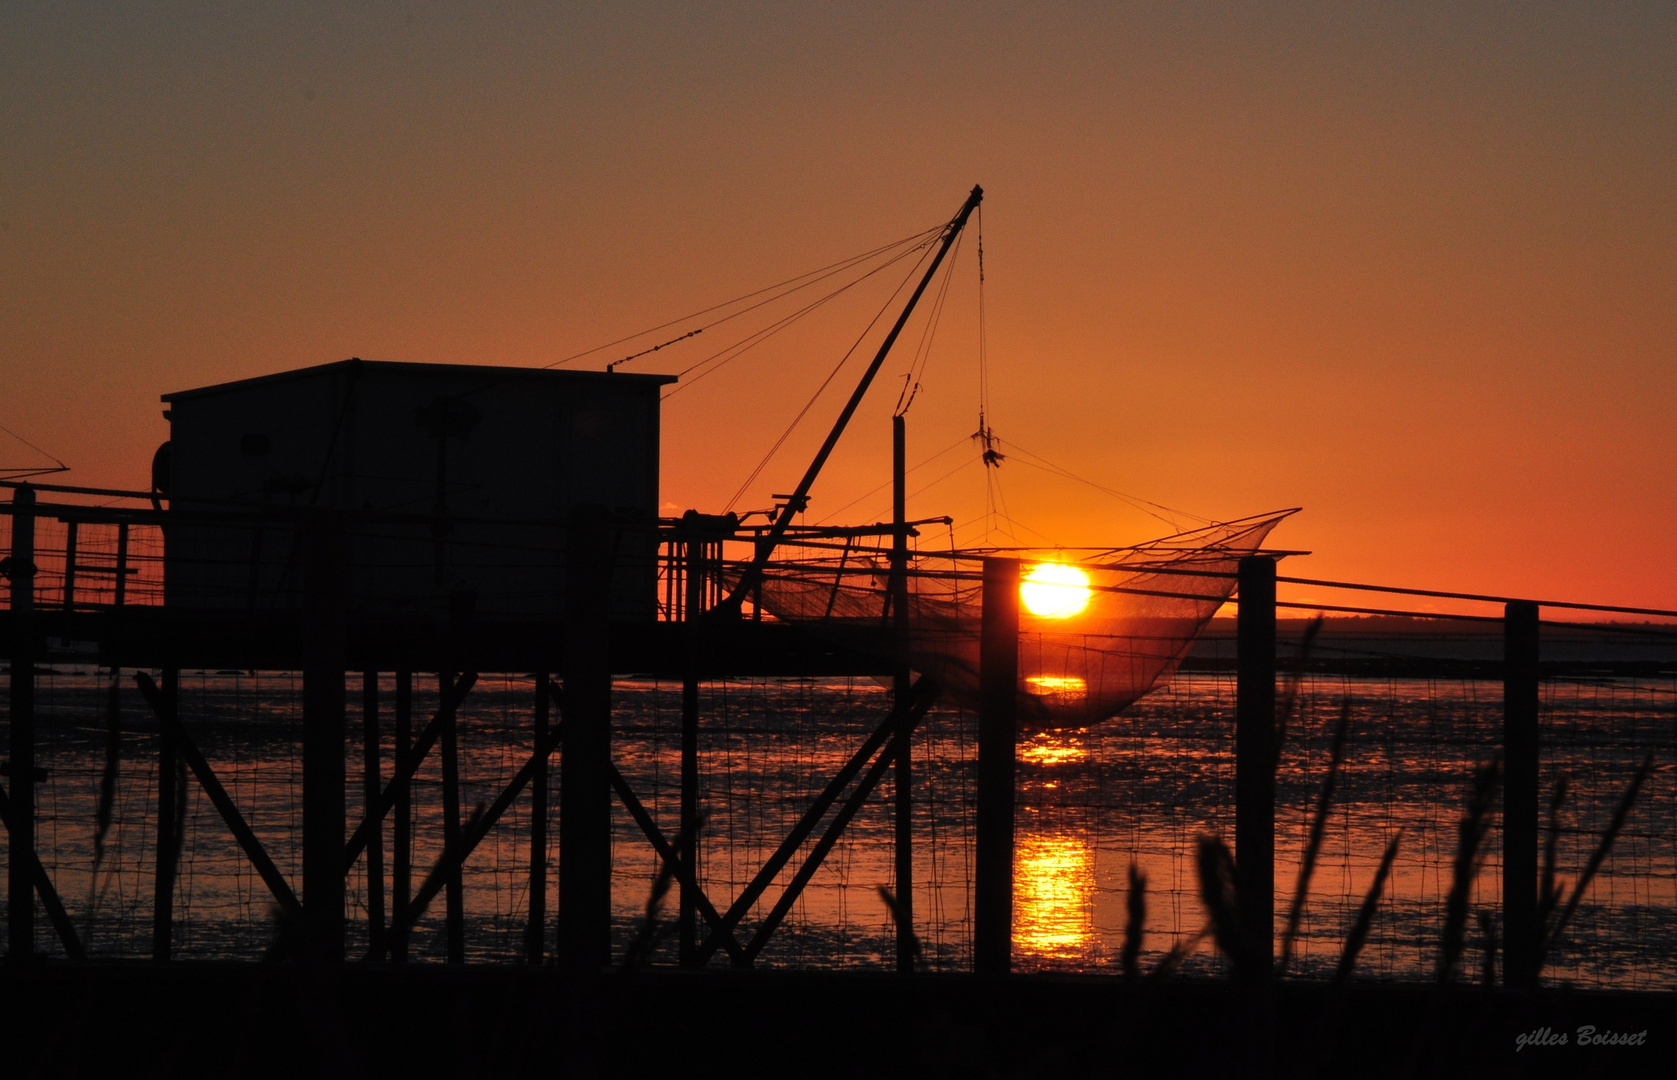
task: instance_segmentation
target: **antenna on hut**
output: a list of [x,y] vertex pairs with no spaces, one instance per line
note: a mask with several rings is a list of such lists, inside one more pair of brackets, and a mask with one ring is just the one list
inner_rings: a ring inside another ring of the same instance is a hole
[[829,434],[792,494],[787,496],[768,532],[758,540],[752,561],[745,569],[732,592],[714,610],[735,618],[741,613],[744,599],[761,581],[765,567],[795,514],[807,503],[809,491],[917,304],[945,257],[983,197],[982,187],[975,185],[965,202],[946,228],[936,255],[850,397]]

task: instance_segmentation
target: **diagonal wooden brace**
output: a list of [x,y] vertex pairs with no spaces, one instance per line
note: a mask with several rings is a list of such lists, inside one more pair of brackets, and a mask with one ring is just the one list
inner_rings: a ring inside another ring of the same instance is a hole
[[[894,733],[901,712],[899,707],[892,711],[827,785],[787,837],[724,915],[721,927],[731,933],[819,823],[831,806],[883,743]],[[908,709],[916,708],[924,698],[926,709],[937,691],[930,679],[922,675],[911,690]],[[696,949],[695,962],[702,966],[720,945],[720,940],[714,932]]]
[[744,952],[730,929],[722,926],[722,918],[692,876],[691,865],[679,858],[678,852],[666,839],[614,763],[610,767],[610,780],[620,799],[679,882],[690,887],[697,898],[700,913],[712,929],[713,935],[720,935],[720,944],[737,963],[744,959]]
[[365,815],[346,845],[344,870],[347,875],[366,848],[373,831],[378,828],[395,804],[397,793],[410,784],[427,754],[437,741],[444,725],[453,715],[474,685],[478,677],[475,672],[466,672],[459,677],[440,702],[437,712],[423,730],[410,752],[406,766],[397,770],[375,805],[368,807]]
[[[29,850],[30,873],[42,902],[70,960],[82,961],[86,959],[85,951],[65,908],[45,868],[35,851]],[[3,788],[0,788],[0,818],[9,832],[11,828],[10,803]],[[19,845],[14,845],[13,850],[17,850]]]
[[256,871],[268,887],[276,900],[288,914],[301,916],[302,908],[295,895],[184,728],[164,705],[161,691],[147,673],[137,671],[133,677],[142,694],[208,795]]
[[[386,941],[410,930],[423,914],[428,905],[491,829],[561,742],[563,723],[553,726],[544,742],[534,752],[489,808],[474,814],[455,842],[447,846],[411,901],[395,914]],[[383,949],[368,954],[370,959],[381,959]]]
[[[867,799],[885,771],[896,760],[891,746],[881,752],[821,837],[748,944],[743,961],[736,960],[736,966],[749,965],[758,955],[852,819]],[[934,686],[929,692],[917,696],[906,715],[894,713],[900,734],[910,734],[938,696]]]

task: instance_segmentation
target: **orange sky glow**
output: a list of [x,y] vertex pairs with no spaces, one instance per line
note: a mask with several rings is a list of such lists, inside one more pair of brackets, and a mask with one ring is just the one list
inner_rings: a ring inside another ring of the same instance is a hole
[[[1112,10],[1076,5],[496,5],[491,15],[439,4],[6,5],[0,16],[0,424],[73,466],[66,483],[143,487],[152,450],[166,434],[159,393],[346,358],[540,366],[947,220],[975,182],[982,184],[990,424],[1010,444],[1107,488],[1185,511],[1181,524],[1302,505],[1270,542],[1314,552],[1287,567],[1307,576],[1677,609],[1677,10],[1668,5],[1190,5]],[[953,515],[960,544],[1125,544],[1170,531],[1169,523],[1012,453],[995,476],[1006,517],[989,514],[977,448],[977,228],[968,229],[909,421],[910,464],[949,450],[911,477],[911,516]],[[721,510],[901,279],[884,274],[666,401],[662,494],[668,510]],[[815,490],[807,519],[878,520],[888,509],[889,419],[924,323],[914,322]],[[874,334],[735,506],[751,509],[792,488],[878,340]],[[704,334],[623,368],[675,373],[727,342]],[[0,468],[36,463],[36,453],[0,431]],[[570,365],[597,370],[621,351]]]

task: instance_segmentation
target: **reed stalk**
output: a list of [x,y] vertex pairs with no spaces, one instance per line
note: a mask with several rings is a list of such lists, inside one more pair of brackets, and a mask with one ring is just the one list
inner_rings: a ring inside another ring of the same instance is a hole
[[1351,716],[1350,700],[1346,699],[1343,703],[1332,746],[1328,770],[1312,821],[1284,934],[1278,973],[1284,973],[1291,960],[1295,941],[1327,822],[1340,768],[1342,764]]
[[1256,969],[1258,958],[1243,923],[1233,857],[1221,837],[1201,836],[1198,845],[1197,867],[1202,902],[1206,908],[1211,932],[1217,945],[1232,960],[1236,973],[1243,974]]
[[1481,846],[1490,826],[1490,817],[1500,769],[1500,762],[1495,758],[1475,769],[1467,805],[1458,824],[1458,842],[1453,864],[1452,884],[1446,900],[1446,914],[1436,974],[1439,983],[1447,982],[1453,973],[1463,946],[1470,894],[1482,862]]
[[[904,914],[895,894],[884,885],[878,885],[876,889],[890,916],[894,927],[902,928]],[[925,964],[920,940],[911,925],[908,929],[912,960],[917,965]]]
[[1375,877],[1364,899],[1353,927],[1345,942],[1340,960],[1333,979],[1335,985],[1342,984],[1351,974],[1361,950],[1366,941],[1402,837],[1402,828],[1387,845]]
[[1133,858],[1129,864],[1129,891],[1127,899],[1127,918],[1124,942],[1121,954],[1121,967],[1125,980],[1133,983],[1138,975],[1138,962],[1145,930],[1146,898],[1145,891],[1147,879]]
[[[1653,752],[1649,751],[1635,772],[1608,825],[1579,878],[1576,882],[1566,905],[1552,929],[1548,929],[1541,934],[1536,968],[1540,972],[1551,950],[1574,915],[1585,892],[1610,852],[1642,787],[1653,768]],[[1558,899],[1559,887],[1554,889]]]

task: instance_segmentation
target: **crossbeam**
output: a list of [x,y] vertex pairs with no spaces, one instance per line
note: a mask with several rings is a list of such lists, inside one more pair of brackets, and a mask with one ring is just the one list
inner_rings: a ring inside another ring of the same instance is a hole
[[173,712],[165,706],[161,690],[146,672],[135,672],[134,679],[143,696],[187,763],[245,853],[247,858],[279,904],[291,915],[300,916],[303,910],[295,894],[276,867],[209,765]]

